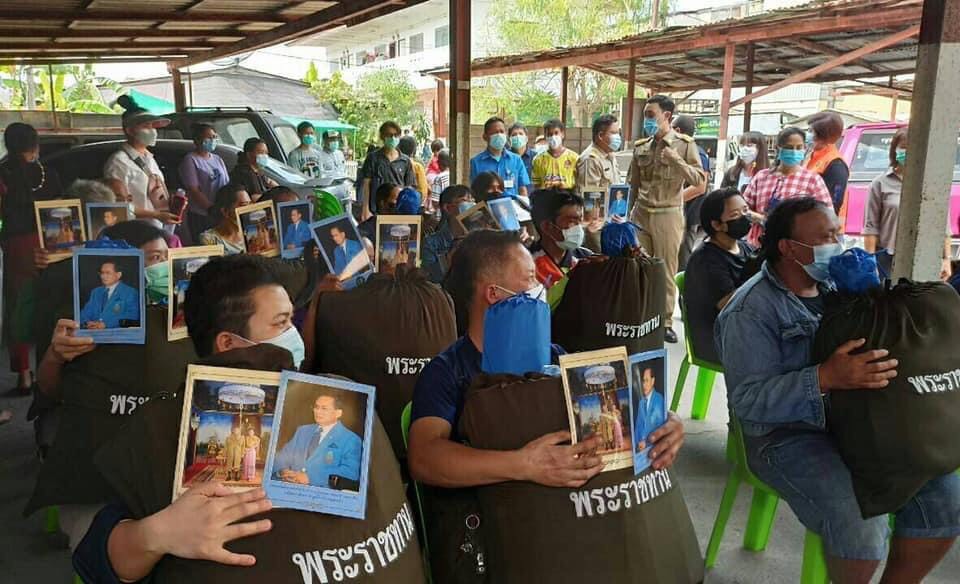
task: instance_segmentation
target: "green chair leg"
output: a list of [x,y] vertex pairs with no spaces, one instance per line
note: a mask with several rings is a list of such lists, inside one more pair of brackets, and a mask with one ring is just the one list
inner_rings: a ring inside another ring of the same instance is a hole
[[75,574],[74,575],[73,583],[76,584],[85,584],[83,580],[79,575]]
[[672,402],[670,408],[671,411],[675,412],[677,411],[688,373],[690,367],[690,363],[688,359],[684,357],[678,376],[676,385],[674,391]]
[[805,534],[801,577],[800,584],[829,584],[830,580],[827,568],[826,561],[821,538],[814,532],[807,530]]
[[713,567],[716,561],[719,549],[725,528],[733,508],[741,481],[740,478],[735,471],[730,473],[723,493],[720,505],[711,535],[707,548],[705,565],[708,569]]
[[767,546],[779,499],[777,495],[762,490],[755,487],[748,521],[744,536],[744,548],[753,551],[763,551]]
[[50,534],[58,533],[59,529],[59,511],[57,506],[52,506],[47,508],[46,512],[45,527],[45,531]]
[[716,372],[703,367],[699,367],[696,384],[691,417],[695,420],[702,420],[706,418],[708,408],[716,375]]

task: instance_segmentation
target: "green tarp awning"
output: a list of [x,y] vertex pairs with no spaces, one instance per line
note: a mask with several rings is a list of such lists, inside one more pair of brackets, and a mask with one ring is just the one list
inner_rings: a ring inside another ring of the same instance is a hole
[[304,121],[310,122],[319,133],[328,130],[334,130],[344,132],[352,132],[357,129],[355,126],[335,120],[316,120],[296,117],[294,116],[283,116],[284,119],[293,124],[296,125]]

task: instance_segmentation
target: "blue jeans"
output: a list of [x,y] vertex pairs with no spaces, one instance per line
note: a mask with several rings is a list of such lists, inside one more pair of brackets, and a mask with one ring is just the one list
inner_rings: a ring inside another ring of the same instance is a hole
[[[781,498],[786,501],[803,525],[821,536],[827,555],[838,558],[861,560],[881,560],[886,556],[890,532],[889,519],[886,515],[863,520],[854,494],[850,472],[843,462],[831,437],[826,432],[814,430],[779,429],[763,436],[744,436],[748,463],[754,474],[777,491]],[[895,516],[895,536],[908,538],[953,538],[960,535],[960,476],[952,473],[929,481]]]

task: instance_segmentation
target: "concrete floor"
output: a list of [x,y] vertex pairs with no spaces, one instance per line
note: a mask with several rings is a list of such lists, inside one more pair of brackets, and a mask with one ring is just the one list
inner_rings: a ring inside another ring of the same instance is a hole
[[[26,519],[22,518],[22,510],[32,490],[39,464],[34,454],[32,426],[23,419],[30,399],[0,397],[0,408],[12,409],[17,413],[14,421],[0,427],[0,525],[5,526],[0,532],[0,584],[70,584],[72,572],[65,537],[44,534],[42,513]],[[706,422],[689,420],[695,371],[690,374],[679,412],[686,422],[687,440],[675,467],[703,550],[705,550],[719,504],[727,472],[724,456],[727,415],[725,393],[722,380],[718,379]],[[799,581],[804,530],[785,503],[780,505],[768,549],[760,554],[743,550],[741,544],[751,494],[748,488],[743,487],[727,528],[716,566],[706,575],[709,584],[754,584],[775,582],[786,583]],[[954,584],[960,581],[960,547],[958,544],[925,582],[932,584]],[[685,350],[679,345],[668,345],[672,386]],[[14,382],[12,375],[0,374],[0,388],[10,387]],[[683,331],[678,323],[677,334]]]

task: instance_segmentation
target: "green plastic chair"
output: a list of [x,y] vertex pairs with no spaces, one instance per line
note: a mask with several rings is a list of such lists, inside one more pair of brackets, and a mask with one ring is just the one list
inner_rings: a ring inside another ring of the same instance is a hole
[[[422,500],[419,483],[413,480],[415,493],[417,500],[418,513],[420,518],[420,529],[423,545],[423,552],[425,564],[425,571],[427,575],[428,582],[432,583],[432,576],[430,568],[430,560],[429,549],[427,537],[426,526],[423,510]],[[408,402],[402,411],[401,416],[401,430],[405,449],[409,448],[408,447],[409,430],[411,423],[412,402]]]
[[59,508],[56,506],[51,506],[46,508],[45,525],[45,531],[49,534],[54,534],[58,532],[60,528],[59,523]]
[[[741,484],[745,483],[753,488],[753,497],[743,542],[744,548],[753,551],[763,551],[767,546],[780,497],[774,490],[755,476],[748,467],[741,429],[738,421],[734,418],[730,423],[726,452],[726,458],[732,466],[728,477],[707,549],[705,564],[708,569],[715,565],[721,541]],[[801,577],[800,584],[828,584],[829,580],[821,538],[815,533],[808,530],[805,536]]]
[[723,367],[719,364],[710,362],[697,358],[694,353],[691,338],[691,328],[686,318],[685,295],[684,297],[685,272],[678,272],[675,278],[676,285],[680,296],[681,315],[684,323],[684,341],[686,349],[686,354],[682,363],[677,380],[670,409],[676,413],[690,367],[695,366],[699,368],[696,381],[695,391],[691,414],[692,420],[705,420],[717,373],[723,374]]

